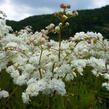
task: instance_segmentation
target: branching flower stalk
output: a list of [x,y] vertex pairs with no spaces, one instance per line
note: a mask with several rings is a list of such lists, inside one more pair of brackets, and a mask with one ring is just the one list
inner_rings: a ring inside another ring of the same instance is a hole
[[56,26],[55,31],[57,32],[58,36],[59,45],[59,49],[58,58],[60,62],[61,54],[61,47],[62,35],[62,31],[65,27],[69,26],[69,23],[67,22],[66,21],[72,17],[74,17],[78,15],[78,13],[76,12],[67,12],[66,10],[70,8],[71,6],[67,4],[61,4],[60,7],[61,8],[64,10],[55,12],[55,17],[56,15],[59,19],[61,23],[60,22],[58,26]]

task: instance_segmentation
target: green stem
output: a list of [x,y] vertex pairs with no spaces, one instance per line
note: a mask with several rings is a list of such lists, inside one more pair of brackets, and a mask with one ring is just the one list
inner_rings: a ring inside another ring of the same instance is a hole
[[52,109],[52,98],[53,97],[49,96],[48,101],[48,109]]
[[42,80],[41,68],[39,68],[40,79],[41,78]]
[[61,55],[60,57],[61,53],[61,32],[59,32],[59,51],[58,58],[60,62]]
[[41,69],[40,67],[41,63],[41,59],[43,51],[43,48],[41,46],[41,51],[39,61],[39,70],[40,78],[42,78]]
[[53,63],[52,70],[52,75],[51,80],[54,76],[54,71],[55,63]]
[[63,78],[64,81],[67,75],[67,72]]
[[18,88],[19,87],[16,87],[9,96],[6,101],[5,104],[7,104],[7,103],[13,94],[15,93]]
[[39,66],[41,63],[41,59],[43,51],[43,48],[41,46],[41,51],[39,61]]

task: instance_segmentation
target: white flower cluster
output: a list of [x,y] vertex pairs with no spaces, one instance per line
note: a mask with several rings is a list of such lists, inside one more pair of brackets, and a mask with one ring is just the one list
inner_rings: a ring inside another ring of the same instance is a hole
[[[105,87],[106,87],[106,88],[109,92],[109,73],[106,73],[103,75],[106,80],[108,80],[108,81],[103,83],[102,86]],[[108,65],[108,67],[109,67],[109,66]]]
[[[0,22],[0,68],[1,74],[3,69],[5,69],[10,75],[13,79],[14,83],[20,86],[23,85],[27,85],[27,89],[22,93],[22,97],[24,102],[27,103],[30,101],[30,97],[35,96],[37,96],[40,92],[44,94],[50,95],[57,94],[63,95],[66,93],[64,81],[66,81],[73,80],[76,76],[77,78],[77,73],[81,75],[85,74],[84,73],[84,69],[87,67],[91,67],[92,69],[92,73],[97,76],[102,75],[107,79],[109,77],[108,73],[109,69],[109,41],[103,39],[103,36],[99,33],[95,33],[91,32],[83,33],[85,32],[76,33],[76,35],[68,40],[62,41],[61,40],[61,45],[59,49],[59,42],[53,41],[54,40],[48,41],[47,30],[43,30],[39,32],[32,33],[30,28],[28,27],[21,31],[16,33],[9,33],[10,27],[9,27],[5,24],[5,20],[1,19]],[[109,87],[108,83],[103,85],[104,87],[105,85],[108,90],[109,88]],[[53,25],[52,27],[56,26],[52,24]],[[60,51],[60,56],[59,54]]]
[[6,98],[10,95],[9,94],[8,92],[4,90],[0,90],[0,99],[2,98]]
[[30,97],[35,96],[37,96],[41,91],[43,94],[50,95],[57,94],[64,95],[66,93],[65,86],[64,82],[62,80],[58,80],[54,78],[53,79],[49,80],[51,79],[43,79],[36,81],[38,80],[33,79],[29,80],[27,84],[28,84],[28,86],[25,92],[23,93],[22,94],[22,98],[24,102],[24,103],[28,103],[30,101]]
[[102,84],[103,87],[107,87],[106,88],[109,92],[109,82],[106,82]]

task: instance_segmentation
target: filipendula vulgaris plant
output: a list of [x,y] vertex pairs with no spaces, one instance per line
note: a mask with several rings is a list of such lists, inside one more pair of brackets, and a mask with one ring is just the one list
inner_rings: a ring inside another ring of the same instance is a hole
[[[43,65],[42,61],[44,57],[44,55],[49,55],[45,58],[48,60],[44,61],[48,63],[42,67],[46,67],[44,73],[46,70],[46,76],[43,72],[41,67],[39,67],[38,72],[39,70],[40,80],[36,81],[40,83],[36,83],[39,84],[40,84],[40,88],[36,88],[34,92],[35,93],[35,97],[39,92],[41,92],[50,96],[50,97],[56,95],[54,94],[64,95],[66,94],[65,85],[63,81],[63,79],[65,79],[67,75],[68,74],[60,73],[62,72],[61,70],[65,71],[64,70],[66,69],[66,71],[70,69],[71,71],[71,67],[68,65],[64,65],[68,63],[64,63],[63,62],[63,58],[61,58],[61,33],[63,29],[64,28],[70,25],[68,24],[70,23],[66,22],[69,18],[77,16],[79,14],[76,12],[69,12],[65,11],[69,8],[70,8],[70,5],[65,4],[61,4],[60,6],[63,10],[55,12],[54,15],[58,17],[60,19],[61,23],[60,22],[58,26],[53,25],[55,24],[51,24],[45,28],[47,29],[45,30],[41,30],[42,36],[43,36],[43,40],[47,39],[46,33],[47,34],[53,32],[58,34],[58,41],[56,45],[57,47],[57,49],[52,46],[56,43],[51,41],[46,43],[47,48],[46,48],[42,45],[40,46],[41,52],[40,50],[39,61],[38,65],[41,66]],[[28,91],[27,90],[30,90],[31,87],[28,87],[28,88],[24,94],[23,92],[22,98],[23,96],[24,98],[26,93],[27,95]],[[38,84],[37,86],[35,82],[35,87],[38,87]],[[41,87],[41,83],[42,85],[42,89],[40,89]],[[58,68],[60,67],[60,72]],[[67,68],[63,69],[63,67],[65,67]],[[63,66],[62,67],[62,62],[63,64]],[[30,94],[29,96],[31,96]],[[73,76],[73,73],[72,74]],[[72,78],[73,80],[73,77]]]
[[[79,75],[83,75],[84,69],[88,67],[91,67],[91,71],[96,77],[101,76],[103,76],[106,80],[106,82],[102,84],[108,91],[109,89],[109,41],[105,39],[104,41],[102,34],[98,33],[89,32],[85,33],[84,32],[76,33],[73,38],[72,36],[69,40],[63,40],[61,39],[62,35],[62,30],[70,24],[66,21],[70,18],[77,16],[79,14],[76,12],[71,12],[66,10],[70,8],[70,5],[64,4],[59,5],[63,9],[60,11],[55,12],[55,16],[57,16],[60,20],[61,21],[57,27],[53,23],[48,26],[44,29],[39,32],[32,33],[31,28],[30,26],[26,27],[18,32],[12,33],[8,33],[11,29],[11,27],[7,26],[5,22],[5,19],[0,19],[0,70],[3,74],[2,70],[6,70],[8,74],[12,77],[14,84],[21,86],[26,85],[26,89],[22,93],[21,95],[24,103],[30,103],[31,101],[31,97],[35,97],[41,93],[47,95],[50,99],[56,95],[60,95],[64,96],[68,94],[67,93],[65,87],[65,82],[68,81],[73,80],[79,73]],[[58,34],[58,39],[59,41],[50,40],[49,42],[48,37],[48,33],[51,33],[49,32],[53,32]],[[2,91],[0,93],[0,98],[7,97],[13,95],[6,92]],[[51,108],[51,102],[48,107]]]

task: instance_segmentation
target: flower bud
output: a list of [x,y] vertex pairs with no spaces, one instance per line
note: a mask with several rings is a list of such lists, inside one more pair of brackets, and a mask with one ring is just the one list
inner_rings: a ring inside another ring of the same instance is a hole
[[63,15],[62,18],[64,21],[68,19],[69,18],[65,15]]
[[90,44],[91,44],[91,40],[87,40],[87,43]]
[[73,11],[72,16],[78,16],[78,12],[74,12]]
[[66,13],[67,16],[72,16],[72,12],[69,11],[67,12]]
[[69,5],[67,5],[67,8],[71,8],[71,6]]
[[47,35],[48,34],[48,30],[46,30],[42,29],[41,31],[42,35]]
[[42,36],[40,40],[42,41],[45,41],[45,38],[43,37]]
[[45,28],[48,30],[52,30],[55,26],[54,24],[51,24]]
[[66,8],[66,5],[65,4],[61,4],[60,7],[61,8]]
[[48,36],[46,34],[42,34],[42,38],[43,37],[46,39],[44,40],[48,40]]
[[78,12],[77,11],[75,12],[76,16],[78,16]]
[[58,11],[53,14],[56,16],[58,16]]
[[48,30],[52,29],[50,27],[50,25],[45,28]]
[[59,16],[64,14],[64,11],[61,10],[54,13],[55,16]]
[[33,43],[35,45],[39,44],[38,43],[38,41],[34,40]]
[[49,41],[47,44],[48,47],[51,47],[52,45],[51,41],[50,43]]
[[60,31],[60,27],[58,26],[57,27],[56,25],[55,30],[58,34]]
[[70,25],[67,21],[65,24],[65,26],[69,26]]
[[59,15],[63,15],[64,13],[65,12],[61,10],[57,12],[59,12]]
[[65,8],[63,9],[68,8],[72,7],[68,4],[62,4],[61,3],[60,8]]
[[59,27],[62,27],[62,23],[59,23]]
[[50,25],[51,28],[54,28],[55,26],[52,22]]

